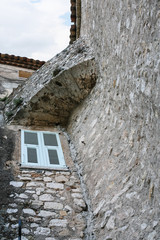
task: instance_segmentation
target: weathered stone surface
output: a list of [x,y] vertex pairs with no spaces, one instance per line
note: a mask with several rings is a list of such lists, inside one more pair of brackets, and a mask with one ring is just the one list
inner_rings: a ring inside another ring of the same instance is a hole
[[11,181],[10,184],[11,185],[18,188],[23,186],[23,182],[21,182]]
[[59,183],[64,183],[68,181],[68,180],[65,176],[61,175],[63,176],[59,176],[55,177],[55,181]]
[[17,197],[24,199],[28,199],[28,196],[27,195],[22,193],[23,194],[21,194]]
[[83,199],[81,199],[77,198],[79,199],[75,198],[74,201],[75,204],[83,208],[86,208],[86,205]]
[[43,217],[49,217],[54,216],[57,214],[54,212],[41,210],[39,214],[38,215],[38,216]]
[[71,194],[73,198],[83,198],[83,195],[79,193],[75,193]]
[[52,180],[53,179],[49,177],[45,177],[42,179],[46,182],[51,182]]
[[59,210],[63,209],[63,204],[55,202],[45,202],[44,207],[44,209],[52,209]]
[[18,211],[18,209],[13,209],[9,208],[8,210],[7,208],[7,213],[11,214],[12,213],[17,213]]
[[[9,99],[9,103],[7,104],[5,112],[6,120],[18,123],[24,125],[28,124],[31,125],[36,124],[44,125],[61,123],[62,124],[66,124],[71,111],[87,96],[95,84],[96,76],[95,63],[91,48],[88,47],[83,39],[79,39],[78,41],[68,47],[63,51],[45,64],[34,74],[29,79],[23,86],[18,88]],[[22,99],[22,103],[16,106],[14,103],[14,99]],[[7,112],[13,112],[8,116]]]
[[40,196],[39,199],[41,201],[48,201],[49,202],[54,200],[54,197],[50,194],[44,194]]
[[30,208],[26,209],[23,209],[24,214],[26,214],[34,216],[36,215],[35,211],[32,209],[28,209]]
[[26,228],[22,228],[22,232],[23,234],[27,234],[27,235],[31,232]]
[[26,184],[26,187],[44,187],[44,183],[38,182],[30,182]]
[[45,238],[45,240],[57,240],[55,238],[49,237],[50,238]]
[[[104,240],[119,239],[129,240],[140,239],[160,239],[159,229],[158,225],[153,229],[153,222],[157,220],[157,213],[159,213],[159,203],[160,195],[159,191],[160,183],[158,176],[160,167],[159,156],[160,148],[159,144],[160,128],[160,111],[159,107],[160,97],[160,70],[159,55],[160,51],[159,38],[159,10],[160,4],[158,0],[153,1],[145,0],[141,1],[131,0],[126,1],[120,0],[102,0],[100,6],[97,0],[88,1],[82,0],[81,33],[82,36],[87,36],[87,41],[93,47],[97,64],[98,79],[94,88],[90,94],[72,114],[68,128],[71,140],[75,148],[71,145],[72,152],[79,170],[79,175],[87,186],[84,192],[91,215],[88,214],[88,239]],[[111,215],[104,219],[105,213],[112,210]],[[112,214],[115,218],[115,221],[111,221]],[[93,232],[96,236],[91,236]]]
[[61,190],[64,189],[64,184],[58,183],[47,183],[47,185],[45,185],[49,188],[52,188],[57,190]]
[[48,228],[38,227],[34,233],[36,235],[49,235],[50,231],[50,228]]
[[49,226],[62,227],[66,227],[68,222],[67,221],[67,220],[54,219],[50,221]]

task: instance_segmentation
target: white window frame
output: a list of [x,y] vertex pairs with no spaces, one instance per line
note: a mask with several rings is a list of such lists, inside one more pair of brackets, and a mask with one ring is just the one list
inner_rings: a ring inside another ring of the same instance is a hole
[[[57,169],[61,168],[63,169],[68,167],[66,166],[63,153],[59,136],[59,134],[55,132],[43,131],[39,131],[25,130],[21,129],[21,163],[22,167],[42,168],[48,168]],[[24,140],[24,136],[25,132],[34,133],[38,134],[37,135],[38,141],[38,145],[30,144],[25,144]],[[44,139],[43,134],[52,134],[56,136],[56,138],[58,146],[46,146],[44,143]],[[36,149],[37,153],[37,158],[38,162],[36,163],[34,163],[28,162],[27,148],[31,148]],[[46,151],[50,149],[51,150],[56,150],[57,152],[59,163],[60,164],[50,164],[49,159],[48,151]]]

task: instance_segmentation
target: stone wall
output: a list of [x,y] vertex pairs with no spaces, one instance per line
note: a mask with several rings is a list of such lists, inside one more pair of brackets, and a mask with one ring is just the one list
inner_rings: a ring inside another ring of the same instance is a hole
[[160,80],[159,71],[160,67],[159,56],[159,27],[160,21],[159,0],[145,0],[139,1],[133,0],[123,1],[109,0],[93,1],[82,0],[81,35],[87,37],[88,41],[94,49],[99,75],[96,85],[87,98],[73,113],[68,128],[72,141],[77,151],[77,161],[84,181],[87,187],[93,213],[92,218],[93,223],[91,231],[95,235],[89,239],[104,240],[156,240],[160,239],[159,204],[160,195],[159,190],[160,184],[159,179],[160,159],[160,144],[159,140],[160,132],[160,112],[159,108],[160,94]]
[[23,126],[3,126],[0,129],[0,164],[1,168],[0,189],[0,240],[14,239],[14,240],[18,239],[18,223],[20,218],[22,222],[22,240],[67,240],[80,240],[84,239],[86,225],[85,216],[87,213],[87,208],[83,198],[79,177],[70,155],[68,144],[67,140],[62,131],[51,128],[41,128],[33,127],[28,129],[48,131],[59,131],[61,142],[65,160],[68,169],[63,170],[43,169],[36,169],[23,168],[21,167],[20,130]]

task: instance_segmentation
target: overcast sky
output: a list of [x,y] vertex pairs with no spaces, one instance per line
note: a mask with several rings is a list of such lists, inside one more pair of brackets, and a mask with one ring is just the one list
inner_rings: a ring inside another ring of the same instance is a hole
[[69,44],[69,40],[70,18],[70,0],[0,0],[0,53],[15,54],[13,55],[31,58],[41,60],[48,60],[61,51]]

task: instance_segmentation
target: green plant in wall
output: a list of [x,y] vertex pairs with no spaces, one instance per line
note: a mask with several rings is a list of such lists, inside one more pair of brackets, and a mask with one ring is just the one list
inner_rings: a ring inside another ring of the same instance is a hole
[[13,115],[13,112],[11,111],[9,111],[5,113],[6,117],[9,118]]
[[2,98],[0,98],[0,100],[1,102],[5,102],[7,100],[7,96],[6,96]]
[[21,98],[15,98],[13,101],[13,102],[15,106],[16,107],[20,105],[23,101],[23,99]]

